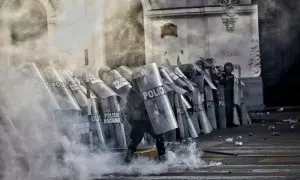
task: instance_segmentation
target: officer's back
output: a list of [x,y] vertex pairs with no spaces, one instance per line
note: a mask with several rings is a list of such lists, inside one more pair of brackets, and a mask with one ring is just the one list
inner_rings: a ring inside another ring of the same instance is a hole
[[149,117],[143,100],[141,96],[136,91],[132,90],[128,95],[127,100],[127,107],[129,112],[128,113],[129,118],[128,119],[131,124],[132,124],[132,121],[149,121]]

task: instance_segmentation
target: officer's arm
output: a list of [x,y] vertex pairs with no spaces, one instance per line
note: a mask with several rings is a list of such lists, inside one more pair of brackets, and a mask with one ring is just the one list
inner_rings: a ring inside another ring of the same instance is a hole
[[220,76],[219,80],[220,78],[220,83],[221,85],[225,85],[226,83],[226,75],[224,73]]

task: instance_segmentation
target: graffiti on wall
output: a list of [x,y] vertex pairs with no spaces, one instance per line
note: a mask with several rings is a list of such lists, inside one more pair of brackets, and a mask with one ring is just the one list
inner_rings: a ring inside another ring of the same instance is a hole
[[226,49],[221,49],[220,52],[221,57],[233,57],[240,56],[240,51],[237,49],[230,50]]
[[259,76],[260,76],[261,72],[261,62],[259,40],[252,39],[251,42],[250,57],[249,64],[251,71],[252,75],[256,77]]

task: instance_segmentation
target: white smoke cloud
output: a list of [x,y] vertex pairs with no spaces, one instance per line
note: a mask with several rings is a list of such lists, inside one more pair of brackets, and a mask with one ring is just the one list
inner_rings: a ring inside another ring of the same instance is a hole
[[103,11],[103,7],[104,5],[103,0],[96,1],[72,0],[64,0],[61,4],[63,10],[61,14],[59,14],[57,18],[58,28],[52,38],[52,45],[59,50],[63,52],[70,53],[76,52],[76,51],[84,49],[84,46],[88,46],[88,44],[92,37],[90,36],[95,33],[99,33],[102,27],[103,17],[104,16]]
[[[48,34],[43,25],[46,21],[43,15],[44,11],[36,11],[37,6],[33,0],[25,0],[13,5],[9,11],[1,12],[0,36],[2,41],[0,43],[1,68],[0,83],[0,103],[0,179],[7,180],[29,180],[62,179],[66,178],[84,180],[93,177],[98,177],[106,174],[117,173],[129,174],[133,173],[148,174],[155,174],[165,172],[172,168],[197,168],[208,165],[201,160],[201,152],[194,143],[188,147],[182,147],[177,151],[168,153],[168,162],[161,164],[147,158],[140,158],[129,165],[124,165],[122,156],[114,153],[103,151],[96,153],[91,153],[85,146],[72,143],[68,138],[57,130],[54,122],[53,111],[48,109],[45,92],[40,83],[25,75],[16,68],[20,63],[34,61],[42,68],[51,64],[57,67],[81,71],[83,60],[81,49],[89,43],[90,39],[89,34],[99,33],[102,27],[97,25],[101,24],[102,19],[101,14],[102,0],[93,5],[88,6],[90,9],[86,20],[83,7],[83,0],[63,1],[60,8],[64,10],[60,16],[57,34],[54,34],[49,50]],[[31,10],[40,15],[36,18],[31,14]],[[115,37],[120,40],[124,35]],[[14,32],[16,37],[11,37]]]
[[27,180],[61,179],[66,178],[84,180],[93,177],[99,177],[109,174],[129,174],[136,173],[144,175],[149,174],[157,174],[165,172],[171,169],[180,170],[188,168],[199,168],[208,165],[201,159],[202,151],[193,143],[188,146],[178,146],[174,152],[167,151],[168,161],[160,164],[155,161],[145,157],[141,157],[133,161],[133,163],[128,165],[124,164],[122,155],[106,151],[102,151],[95,153],[91,153],[87,147],[79,144],[72,143],[66,136],[62,134],[55,128],[53,118],[44,104],[45,100],[45,93],[40,83],[15,70],[9,74],[13,75],[5,79],[6,84],[0,87],[1,111],[1,118],[7,123],[1,123],[0,128],[1,161],[3,161],[1,169],[3,177],[2,180],[20,179]]

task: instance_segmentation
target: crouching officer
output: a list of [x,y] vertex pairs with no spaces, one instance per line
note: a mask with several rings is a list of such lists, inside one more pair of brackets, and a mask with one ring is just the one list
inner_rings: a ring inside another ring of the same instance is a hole
[[130,139],[128,147],[128,150],[126,155],[125,160],[126,163],[130,163],[132,160],[137,149],[137,147],[142,140],[144,136],[144,133],[149,133],[156,141],[156,145],[158,153],[158,160],[160,161],[164,161],[166,160],[165,151],[165,144],[164,135],[162,134],[156,135],[151,124],[146,108],[144,102],[143,97],[138,93],[137,88],[136,82],[133,80],[132,84],[133,88],[129,93],[127,97],[126,111],[126,115],[127,119],[131,125],[132,129],[130,135]]

